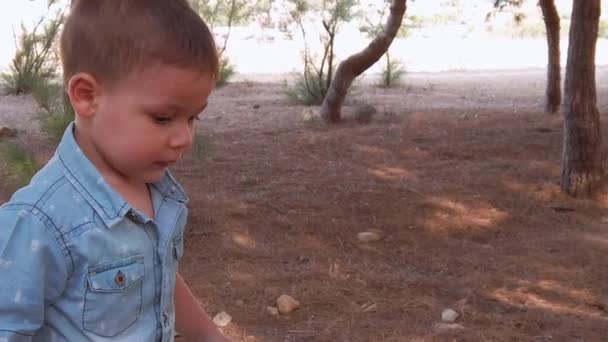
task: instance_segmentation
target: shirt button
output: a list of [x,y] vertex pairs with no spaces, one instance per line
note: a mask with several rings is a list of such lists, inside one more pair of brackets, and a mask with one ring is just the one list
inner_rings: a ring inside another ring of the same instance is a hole
[[139,219],[137,215],[131,210],[130,209],[127,213],[127,217],[131,220],[136,223],[139,223]]
[[120,287],[124,286],[125,284],[125,276],[123,272],[121,271],[119,271],[116,275],[114,281],[115,279],[115,283]]

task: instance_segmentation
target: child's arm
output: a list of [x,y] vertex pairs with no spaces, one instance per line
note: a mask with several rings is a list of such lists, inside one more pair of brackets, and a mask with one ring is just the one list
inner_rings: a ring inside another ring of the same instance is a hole
[[175,297],[176,328],[179,333],[185,337],[186,341],[191,342],[223,342],[228,340],[219,330],[208,316],[199,305],[195,297],[179,273],[176,274]]
[[62,244],[61,236],[58,230],[52,226],[48,226],[42,219],[40,213],[23,205],[19,206],[13,205],[0,209],[0,341],[14,342],[31,341],[45,320],[45,305],[54,301],[62,294],[66,285],[68,276],[68,266],[71,260],[66,246]]

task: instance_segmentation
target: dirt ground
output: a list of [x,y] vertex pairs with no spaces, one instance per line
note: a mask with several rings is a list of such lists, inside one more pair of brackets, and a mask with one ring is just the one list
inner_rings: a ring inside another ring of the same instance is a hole
[[[234,319],[223,331],[238,341],[608,341],[608,198],[593,201],[572,199],[559,191],[562,116],[543,114],[544,70],[499,71],[406,75],[404,87],[386,90],[361,82],[349,97],[343,123],[332,127],[300,120],[303,107],[291,104],[284,94],[284,84],[242,80],[215,91],[199,128],[204,139],[203,158],[188,157],[173,169],[175,174],[191,196],[186,251],[180,270],[210,315],[226,310]],[[608,138],[608,68],[598,68],[598,97],[604,136]],[[301,308],[287,315],[271,316],[265,311],[283,293],[299,299]],[[352,106],[359,103],[373,104],[378,110],[371,123],[363,125],[351,119]],[[357,233],[375,229],[383,231],[382,241],[359,243]],[[448,307],[460,313],[455,325],[441,324],[441,312]],[[0,97],[0,116],[7,103],[15,99]]]

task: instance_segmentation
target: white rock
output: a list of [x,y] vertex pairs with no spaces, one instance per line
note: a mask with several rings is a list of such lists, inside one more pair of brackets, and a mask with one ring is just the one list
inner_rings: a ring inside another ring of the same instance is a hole
[[362,242],[372,242],[381,240],[384,236],[384,235],[381,231],[377,230],[375,230],[371,231],[361,232],[357,234],[357,238]]
[[277,316],[279,314],[279,310],[275,307],[271,306],[267,306],[266,308],[266,312],[272,316]]
[[277,305],[278,311],[282,314],[287,314],[293,311],[298,308],[299,308],[300,304],[300,302],[288,295],[282,294],[277,300]]
[[224,311],[223,311],[219,313],[213,318],[213,323],[214,321],[215,325],[219,327],[224,327],[231,323],[232,318],[229,314]]
[[458,317],[459,317],[459,313],[453,310],[453,309],[448,308],[442,311],[441,317],[442,321],[447,323],[451,323],[455,322]]
[[314,109],[310,107],[307,107],[303,109],[301,115],[302,121],[306,122],[310,122],[314,121],[317,117],[317,116]]

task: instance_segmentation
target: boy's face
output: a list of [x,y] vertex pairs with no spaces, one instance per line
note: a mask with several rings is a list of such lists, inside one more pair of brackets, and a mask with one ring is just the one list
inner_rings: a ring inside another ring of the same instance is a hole
[[191,147],[195,134],[194,124],[198,116],[206,107],[208,98],[215,83],[213,77],[209,74],[163,65],[159,65],[137,72],[118,82],[109,89],[102,89],[95,96],[95,108],[92,114],[86,118],[87,136],[94,155],[90,157],[105,177],[109,171],[111,176],[119,176],[127,181],[151,183],[160,180],[168,166],[179,160]]

